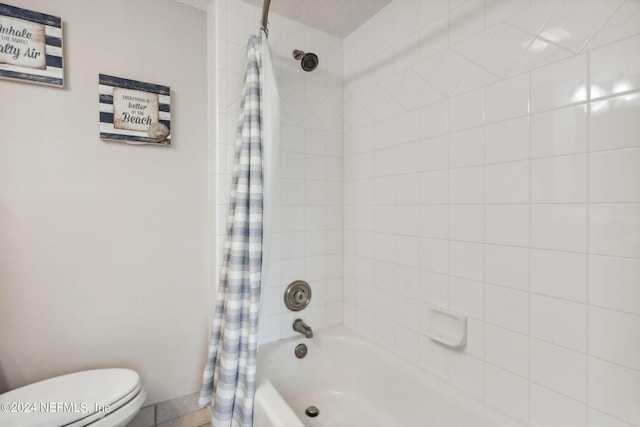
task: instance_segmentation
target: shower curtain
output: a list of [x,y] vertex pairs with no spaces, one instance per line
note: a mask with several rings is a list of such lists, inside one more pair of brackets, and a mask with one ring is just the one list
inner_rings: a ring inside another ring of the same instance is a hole
[[267,43],[259,36],[251,36],[248,43],[245,79],[237,132],[235,156],[228,212],[228,231],[225,242],[223,260],[211,333],[208,358],[204,371],[199,403],[203,407],[212,404],[212,425],[216,427],[252,427],[252,422],[255,387],[257,340],[261,285],[266,273],[263,269],[263,256],[268,260],[271,220],[270,201],[271,197],[278,124],[279,104]]

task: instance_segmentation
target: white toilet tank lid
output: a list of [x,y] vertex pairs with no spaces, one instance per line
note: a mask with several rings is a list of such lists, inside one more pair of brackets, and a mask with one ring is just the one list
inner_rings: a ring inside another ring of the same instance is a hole
[[0,395],[0,427],[43,427],[64,426],[75,422],[98,412],[108,412],[109,406],[140,388],[140,379],[138,373],[132,370],[115,368],[84,371],[61,376],[34,383],[8,392]]

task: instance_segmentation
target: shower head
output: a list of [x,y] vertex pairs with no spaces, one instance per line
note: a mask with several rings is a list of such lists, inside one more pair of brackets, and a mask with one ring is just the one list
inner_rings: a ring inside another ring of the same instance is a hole
[[302,51],[298,50],[293,50],[293,57],[297,60],[301,61],[301,66],[303,70],[309,72],[313,71],[317,68],[319,61],[317,55],[313,53],[306,53]]

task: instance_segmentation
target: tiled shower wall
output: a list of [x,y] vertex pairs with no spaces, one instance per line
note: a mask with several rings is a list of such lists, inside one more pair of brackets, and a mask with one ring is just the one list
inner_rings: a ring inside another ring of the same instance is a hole
[[[518,0],[395,0],[344,41],[344,322],[422,368],[431,371],[518,418],[543,426],[640,426],[640,106],[640,2],[633,0],[552,1]],[[460,352],[437,345],[424,335],[426,304],[448,308],[469,316],[468,346]]]
[[[274,228],[273,255],[269,261],[273,274],[263,288],[259,341],[268,342],[293,335],[292,324],[295,317],[301,317],[315,329],[342,323],[342,40],[278,16],[272,12],[269,21],[269,40],[281,102],[281,136],[278,160],[279,178],[277,188]],[[235,135],[246,61],[246,45],[250,34],[258,34],[261,9],[236,0],[215,0],[216,113],[217,135],[215,147],[215,199],[217,219],[215,234],[218,273],[226,229],[227,200],[233,160]],[[313,295],[310,305],[301,312],[293,313],[284,308],[283,297],[286,286],[295,279],[302,279],[311,283]],[[318,69],[310,73],[303,71],[291,54],[294,49],[317,53],[320,60]]]

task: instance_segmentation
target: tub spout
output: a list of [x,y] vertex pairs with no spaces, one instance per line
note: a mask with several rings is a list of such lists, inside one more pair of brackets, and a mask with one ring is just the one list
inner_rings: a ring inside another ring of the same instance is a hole
[[312,328],[305,323],[302,319],[296,319],[293,324],[293,329],[298,332],[302,334],[307,338],[311,338],[313,337],[313,333]]

